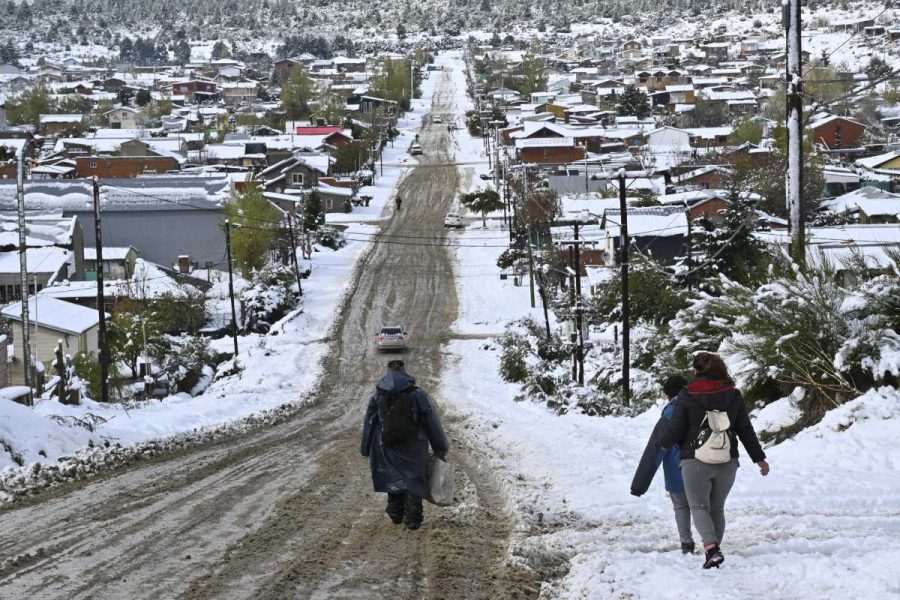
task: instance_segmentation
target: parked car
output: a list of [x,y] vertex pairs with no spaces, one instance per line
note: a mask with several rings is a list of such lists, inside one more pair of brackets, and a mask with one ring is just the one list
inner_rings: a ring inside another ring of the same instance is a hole
[[403,327],[399,326],[386,326],[381,328],[377,335],[375,340],[376,344],[376,348],[379,352],[390,350],[403,351],[407,349],[407,334]]
[[408,152],[412,155],[419,155],[423,154],[423,151],[421,145],[417,143],[415,143],[410,146],[410,151]]
[[432,122],[436,124],[438,124],[443,123],[443,119],[441,116],[435,115],[432,118]]
[[485,180],[490,180],[493,178],[491,174],[487,173],[481,173],[479,176],[480,179]]
[[447,227],[462,228],[463,224],[461,217],[458,213],[453,212],[449,212],[445,217],[444,222],[444,226]]

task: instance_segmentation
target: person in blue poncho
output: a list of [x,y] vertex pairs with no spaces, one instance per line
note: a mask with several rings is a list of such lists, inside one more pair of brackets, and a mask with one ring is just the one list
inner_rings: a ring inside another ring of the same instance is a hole
[[666,450],[661,447],[660,440],[671,420],[678,394],[688,383],[686,379],[679,375],[672,375],[665,380],[662,387],[668,401],[663,410],[662,415],[654,428],[638,466],[631,487],[631,495],[640,496],[647,491],[660,465],[663,464],[665,486],[673,505],[676,523],[680,539],[682,552],[686,554],[693,554],[695,549],[691,527],[691,515],[680,468],[680,450],[677,444]]

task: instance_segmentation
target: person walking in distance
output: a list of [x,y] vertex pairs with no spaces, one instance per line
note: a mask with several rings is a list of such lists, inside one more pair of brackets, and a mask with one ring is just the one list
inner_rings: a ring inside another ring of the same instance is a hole
[[423,497],[427,496],[428,480],[429,444],[438,459],[445,460],[449,444],[434,406],[426,392],[415,385],[415,378],[406,372],[403,360],[393,360],[388,363],[387,373],[376,383],[376,390],[369,400],[364,422],[361,449],[362,455],[369,458],[374,491],[388,494],[386,512],[394,524],[404,524],[411,530],[419,529],[423,520]]
[[400,211],[402,203],[402,199],[399,195],[395,197],[395,205],[396,211]]
[[660,465],[663,464],[665,487],[673,506],[682,553],[693,554],[695,549],[691,528],[691,515],[680,467],[680,448],[676,445],[664,451],[660,445],[660,440],[672,417],[678,395],[688,383],[682,375],[672,375],[664,381],[662,387],[667,400],[660,418],[654,428],[635,473],[631,487],[631,494],[639,497],[647,491]]
[[762,477],[770,473],[765,454],[750,421],[746,406],[740,391],[736,389],[723,361],[718,355],[700,351],[694,357],[692,363],[694,378],[678,396],[669,425],[659,443],[665,450],[678,444],[681,455],[681,471],[692,518],[704,544],[705,556],[703,568],[719,567],[724,561],[721,546],[726,524],[724,510],[725,502],[733,484],[739,464],[736,438],[740,439],[751,460],[758,466]]

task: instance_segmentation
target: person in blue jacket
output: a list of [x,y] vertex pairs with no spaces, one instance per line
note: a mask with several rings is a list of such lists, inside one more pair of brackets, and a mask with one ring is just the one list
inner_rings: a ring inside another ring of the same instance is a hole
[[677,444],[666,450],[659,445],[663,434],[667,429],[673,414],[678,394],[689,382],[681,375],[672,375],[665,380],[662,387],[668,401],[663,410],[662,415],[654,428],[636,471],[631,487],[631,494],[639,497],[646,493],[660,465],[663,464],[665,486],[673,505],[682,550],[683,554],[693,554],[695,549],[691,527],[691,514],[682,478],[680,464],[680,450]]

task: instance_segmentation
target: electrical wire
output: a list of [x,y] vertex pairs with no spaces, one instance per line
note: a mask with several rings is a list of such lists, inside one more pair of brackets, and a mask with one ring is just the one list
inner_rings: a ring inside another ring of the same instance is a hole
[[[852,34],[840,44],[822,57],[821,61],[823,64],[827,62],[833,54],[852,40],[855,36],[859,34],[862,29],[858,28],[851,33]],[[871,19],[873,23],[891,7],[888,2],[883,9],[876,16]],[[810,71],[807,71],[800,76],[804,79],[809,75]],[[812,65],[810,69],[815,68]]]

